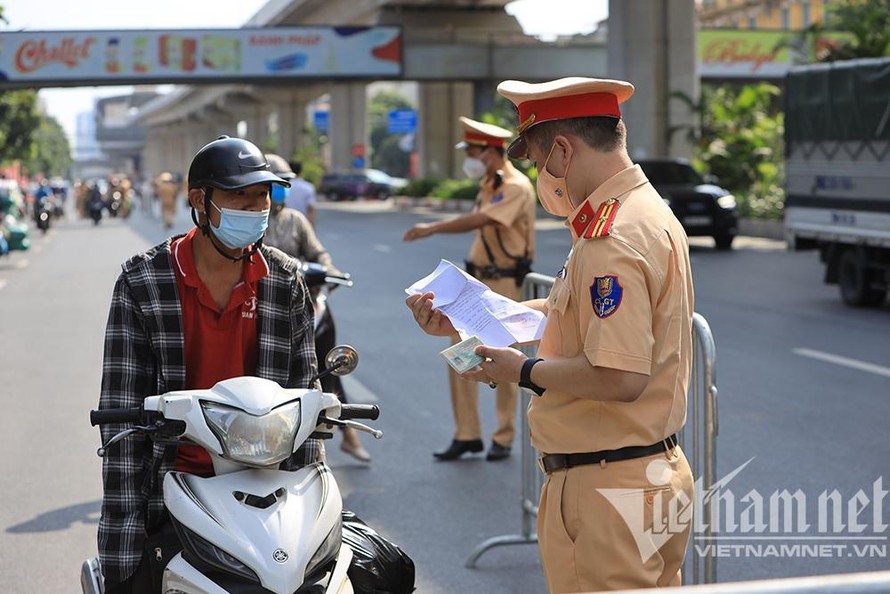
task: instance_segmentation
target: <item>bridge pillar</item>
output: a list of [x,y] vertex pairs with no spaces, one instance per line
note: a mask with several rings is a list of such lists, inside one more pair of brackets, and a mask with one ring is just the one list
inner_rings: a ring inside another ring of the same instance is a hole
[[164,141],[162,131],[158,128],[154,126],[146,127],[146,140],[143,150],[141,174],[150,178],[154,178],[164,171],[164,157],[163,145]]
[[366,167],[370,165],[368,134],[366,122],[366,85],[362,83],[340,83],[333,86],[330,92],[330,120],[329,127],[331,170],[352,170],[354,156],[353,148],[358,145],[364,147],[364,158]]
[[628,126],[628,148],[632,157],[690,157],[692,150],[683,133],[678,133],[669,141],[669,130],[676,127],[696,125],[695,116],[683,102],[671,97],[671,93],[680,92],[697,102],[699,93],[698,64],[696,50],[694,0],[609,0],[608,77],[629,81],[635,85],[635,94],[621,109]]
[[166,148],[165,156],[167,163],[165,170],[174,173],[179,173],[186,177],[191,156],[186,154],[186,139],[184,131],[182,128],[182,122],[175,122],[165,126]]
[[278,140],[277,153],[289,160],[293,155],[296,148],[302,144],[306,122],[306,101],[293,98],[277,104],[277,129]]
[[268,107],[264,104],[257,104],[248,110],[244,118],[243,118],[247,125],[246,139],[249,140],[259,147],[264,150],[269,138],[269,118],[270,112]]
[[496,88],[499,81],[489,80],[473,81],[473,112],[476,116],[466,116],[475,118],[484,113],[489,113],[494,110],[497,93]]
[[464,155],[453,147],[464,137],[458,121],[458,116],[474,117],[474,100],[473,85],[469,83],[438,83],[420,83],[419,88],[419,108],[417,137],[417,148],[419,155],[419,176],[435,178],[462,178],[461,167]]

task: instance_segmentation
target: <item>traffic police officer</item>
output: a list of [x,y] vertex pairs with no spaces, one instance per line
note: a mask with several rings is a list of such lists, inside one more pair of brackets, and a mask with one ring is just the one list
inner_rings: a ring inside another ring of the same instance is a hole
[[[475,239],[471,246],[466,264],[467,271],[497,293],[515,300],[519,299],[522,279],[530,269],[534,248],[535,199],[533,186],[527,177],[515,168],[505,156],[506,142],[513,134],[508,129],[462,117],[458,119],[463,128],[463,140],[455,146],[467,153],[462,169],[468,177],[482,179],[475,206],[470,213],[445,221],[416,224],[405,234],[404,241],[410,241],[438,233],[457,233],[475,230]],[[465,379],[449,368],[449,381],[456,428],[453,441],[447,449],[434,454],[438,460],[455,460],[465,453],[483,451],[483,444],[477,404],[478,384],[472,380]],[[495,387],[497,426],[486,458],[489,462],[509,457],[514,436],[517,401],[517,387],[515,382],[502,382]],[[452,342],[460,340],[452,334]]]
[[[626,132],[618,106],[634,93],[628,82],[586,78],[569,78],[538,84],[505,80],[497,90],[517,106],[519,117],[518,137],[507,150],[512,158],[529,158],[538,168],[538,195],[546,211],[565,218],[574,244],[546,302],[527,302],[548,315],[536,358],[528,358],[516,349],[477,347],[477,353],[487,358],[479,370],[464,375],[483,382],[517,381],[537,394],[528,410],[532,444],[541,454],[541,466],[547,476],[538,507],[538,538],[549,590],[554,593],[580,592],[678,585],[689,536],[689,512],[693,499],[691,470],[675,438],[686,417],[686,396],[692,358],[693,289],[686,236],[679,222],[626,152]],[[406,301],[423,329],[431,334],[445,333],[451,324],[432,304],[429,293]]]
[[162,214],[163,222],[166,229],[170,229],[174,222],[176,211],[176,201],[179,190],[179,186],[169,172],[163,172],[155,181],[155,192],[160,203]]

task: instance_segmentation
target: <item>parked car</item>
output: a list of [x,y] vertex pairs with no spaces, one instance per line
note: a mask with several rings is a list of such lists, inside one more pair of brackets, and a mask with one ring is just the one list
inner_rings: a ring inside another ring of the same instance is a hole
[[738,217],[735,198],[729,191],[717,185],[716,180],[710,177],[704,178],[684,159],[662,158],[664,159],[642,159],[637,161],[654,187],[671,208],[689,236],[710,236],[714,238],[717,249],[729,250],[737,233]]
[[394,194],[407,184],[407,180],[392,177],[382,171],[375,169],[368,169],[360,171],[331,173],[324,175],[319,186],[319,193],[323,194],[330,200],[334,201],[346,199],[354,200],[360,197],[371,197],[379,199],[385,199]]

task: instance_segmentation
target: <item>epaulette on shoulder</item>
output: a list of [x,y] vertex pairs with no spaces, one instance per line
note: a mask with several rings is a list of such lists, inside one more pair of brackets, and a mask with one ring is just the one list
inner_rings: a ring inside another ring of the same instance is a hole
[[595,239],[609,236],[620,204],[616,198],[611,198],[603,202],[594,213],[592,208],[588,203],[581,209],[572,222],[578,236],[585,239]]

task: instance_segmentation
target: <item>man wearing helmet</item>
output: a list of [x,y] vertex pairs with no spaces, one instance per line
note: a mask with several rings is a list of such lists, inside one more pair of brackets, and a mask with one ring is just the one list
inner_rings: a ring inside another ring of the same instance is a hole
[[[313,342],[313,311],[296,262],[281,251],[261,245],[270,210],[270,191],[273,185],[288,186],[288,182],[274,174],[261,151],[247,140],[222,137],[204,146],[193,158],[188,175],[188,198],[196,228],[128,259],[114,287],[106,332],[101,393],[99,408],[136,407],[148,396],[175,390],[211,388],[217,381],[245,374],[273,380],[286,388],[306,388],[317,370]],[[196,446],[165,446],[146,440],[124,440],[108,451],[103,463],[104,496],[98,534],[98,546],[107,592],[158,592],[163,567],[177,546],[166,517],[161,490],[163,474],[174,469],[207,476],[214,474],[207,452]],[[323,457],[320,441],[310,440],[281,466],[284,470],[294,469]],[[103,443],[124,428],[121,424],[102,427]]]

